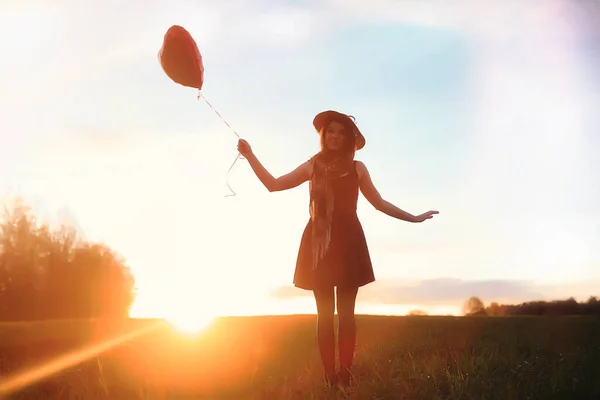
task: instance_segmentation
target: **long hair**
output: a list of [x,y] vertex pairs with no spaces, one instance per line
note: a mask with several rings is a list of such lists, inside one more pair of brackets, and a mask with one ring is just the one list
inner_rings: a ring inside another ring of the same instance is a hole
[[[325,121],[319,133],[321,151],[312,157],[313,165],[313,171],[310,182],[310,214],[313,225],[312,232],[312,242],[313,254],[312,267],[316,269],[320,260],[324,257],[328,250],[331,238],[331,224],[333,215],[334,199],[333,189],[330,181],[348,175],[353,165],[355,150],[355,138],[352,121],[347,118],[338,118],[334,117]],[[333,153],[328,151],[325,141],[328,126],[334,121],[338,122],[344,126],[345,139],[341,151]]]

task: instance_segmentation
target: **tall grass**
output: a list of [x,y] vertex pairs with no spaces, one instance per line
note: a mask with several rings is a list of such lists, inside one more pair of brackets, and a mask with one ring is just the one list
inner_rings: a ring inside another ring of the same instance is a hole
[[[316,339],[314,316],[222,318],[196,336],[179,334],[163,323],[152,332],[31,385],[11,395],[10,399],[152,399],[171,398],[324,399],[328,398],[351,399],[600,399],[600,319],[591,317],[462,317],[392,317],[358,316],[358,337],[354,371],[356,384],[348,389],[329,389],[323,383]],[[36,323],[0,324],[0,377],[22,368],[30,368],[75,348],[156,321],[142,321],[111,325],[101,321],[51,321]]]

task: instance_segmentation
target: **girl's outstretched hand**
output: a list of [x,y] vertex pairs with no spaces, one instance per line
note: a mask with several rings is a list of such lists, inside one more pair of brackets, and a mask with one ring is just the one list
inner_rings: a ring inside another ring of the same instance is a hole
[[239,153],[244,157],[247,158],[252,155],[252,149],[248,142],[247,141],[243,139],[239,139],[237,148]]
[[438,214],[440,212],[436,211],[429,211],[427,212],[422,214],[415,217],[415,222],[423,222],[428,219],[430,219],[432,218],[434,214]]

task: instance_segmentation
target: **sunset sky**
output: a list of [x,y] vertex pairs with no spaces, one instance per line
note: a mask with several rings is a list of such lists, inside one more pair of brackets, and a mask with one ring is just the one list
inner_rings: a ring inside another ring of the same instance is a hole
[[162,71],[157,56],[165,31],[173,24],[183,25],[195,38],[205,61],[204,95],[251,145],[258,157],[275,176],[287,173],[318,150],[318,137],[310,123],[317,112],[330,108],[354,115],[368,142],[356,157],[366,163],[383,198],[414,214],[436,209],[441,213],[422,225],[397,221],[373,209],[361,196],[358,211],[370,245],[377,281],[359,292],[357,313],[403,314],[414,307],[433,313],[459,313],[462,303],[473,294],[490,303],[600,295],[600,11],[588,1],[523,2],[311,0],[303,1],[59,1],[7,0],[0,3],[0,195],[22,195],[44,219],[60,217],[77,226],[88,240],[102,240],[129,260],[140,290],[131,316],[169,316],[316,312],[311,293],[291,287],[300,236],[308,218],[308,184],[283,193],[267,193],[243,159],[233,168],[229,182],[238,195],[227,199],[226,172],[236,155],[236,138],[205,103],[196,99],[196,91],[174,84]]

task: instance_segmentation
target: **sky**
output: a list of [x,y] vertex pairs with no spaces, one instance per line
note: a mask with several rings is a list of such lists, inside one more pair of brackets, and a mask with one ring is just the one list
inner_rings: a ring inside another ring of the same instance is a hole
[[310,125],[315,114],[329,108],[354,115],[368,143],[356,156],[366,164],[382,197],[415,215],[433,209],[441,213],[423,224],[409,224],[379,213],[361,196],[358,212],[369,244],[377,281],[360,290],[357,306],[358,313],[401,314],[417,308],[433,314],[457,314],[468,297],[477,295],[487,304],[574,297],[581,301],[600,293],[600,157],[600,8],[587,1],[503,2],[373,0],[368,4],[359,0],[282,1],[144,1],[119,2],[7,0],[0,5],[0,50],[5,61],[0,64],[0,195],[24,197],[42,219],[68,221],[88,240],[103,241],[126,258],[137,279],[138,295],[131,316],[187,318],[227,314],[314,313],[312,293],[291,286],[301,233],[308,220],[308,184],[286,192],[269,193],[253,174],[246,160],[238,160],[228,179],[237,196],[227,197],[227,170],[237,155],[235,137],[194,90],[176,84],[164,74],[157,57],[165,32],[173,24],[184,26],[196,40],[205,64],[204,96],[251,145],[259,159],[275,176],[287,173],[318,151],[318,136]]

